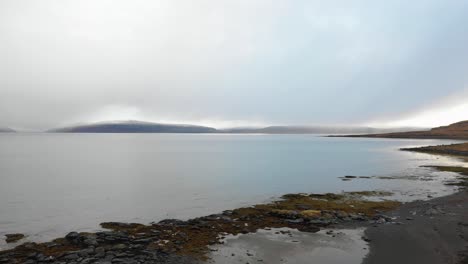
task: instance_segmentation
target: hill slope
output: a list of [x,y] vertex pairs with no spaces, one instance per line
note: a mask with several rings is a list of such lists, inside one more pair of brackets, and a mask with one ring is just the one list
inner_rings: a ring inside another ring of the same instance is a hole
[[132,121],[125,122],[121,122],[99,123],[84,125],[53,129],[46,132],[59,133],[214,133],[218,131],[214,128],[208,127],[191,125],[169,124],[163,124],[146,122]]
[[439,127],[426,131],[417,131],[394,133],[375,134],[357,135],[349,135],[349,137],[366,137],[389,138],[406,138],[429,139],[457,139],[468,140],[468,121],[462,121],[447,126],[443,126]]
[[0,127],[0,133],[11,133],[16,132],[16,131],[7,127]]
[[[269,127],[257,128],[235,128],[222,130],[223,133],[232,133],[245,134],[253,133],[264,134],[331,134],[348,133],[352,134],[373,133],[394,132],[399,131],[404,131],[405,128],[385,129],[366,127],[340,126],[267,126]],[[414,128],[406,128],[407,130],[414,130]]]

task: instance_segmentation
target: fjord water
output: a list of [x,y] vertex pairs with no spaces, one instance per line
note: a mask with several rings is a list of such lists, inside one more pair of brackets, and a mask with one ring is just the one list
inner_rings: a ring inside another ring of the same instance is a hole
[[[357,190],[388,190],[398,192],[401,198],[420,195],[440,195],[454,190],[442,185],[441,180],[451,176],[418,167],[422,165],[434,165],[461,164],[457,159],[399,151],[400,147],[447,144],[455,141],[342,138],[329,138],[312,135],[235,135],[139,134],[49,134],[20,133],[16,134],[0,134],[0,234],[18,232],[27,234],[29,240],[44,240],[63,235],[70,231],[96,230],[101,221],[126,221],[147,223],[167,218],[190,218],[266,201],[285,193],[310,192],[318,193]],[[346,175],[381,176],[402,176],[402,180],[358,179],[345,182],[338,178]]]

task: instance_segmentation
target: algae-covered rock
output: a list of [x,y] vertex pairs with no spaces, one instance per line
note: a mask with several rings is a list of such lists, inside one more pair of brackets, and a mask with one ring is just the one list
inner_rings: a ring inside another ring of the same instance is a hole
[[7,234],[5,235],[6,237],[5,241],[8,243],[13,243],[18,241],[24,238],[26,236],[23,234],[19,233],[16,233],[12,234]]
[[300,211],[300,215],[303,217],[308,219],[317,218],[321,216],[321,211],[319,210],[305,210],[301,212]]
[[297,211],[293,210],[277,209],[273,209],[272,211],[271,209],[271,214],[277,216],[285,218],[296,218],[299,213]]

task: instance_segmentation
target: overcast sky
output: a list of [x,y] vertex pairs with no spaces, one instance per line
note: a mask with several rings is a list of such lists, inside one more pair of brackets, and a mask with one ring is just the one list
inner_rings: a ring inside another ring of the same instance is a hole
[[180,122],[210,125],[220,127],[244,125],[291,124],[353,124],[435,126],[468,118],[468,1],[456,0],[375,1],[251,0],[78,0],[1,0],[0,5],[0,125],[26,129],[42,129],[81,122],[134,119],[161,122]]

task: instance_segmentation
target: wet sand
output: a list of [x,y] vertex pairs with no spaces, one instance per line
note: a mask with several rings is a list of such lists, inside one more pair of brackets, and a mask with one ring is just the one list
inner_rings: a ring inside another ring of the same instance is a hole
[[434,199],[423,202],[413,202],[402,205],[399,209],[392,211],[390,215],[398,217],[402,223],[401,225],[382,225],[368,228],[365,233],[370,241],[370,252],[363,263],[366,264],[393,264],[418,263],[433,264],[468,263],[468,191],[463,191],[449,196]]
[[347,223],[335,225],[316,233],[306,233],[288,228],[264,230],[260,230],[256,233],[242,234],[235,236],[229,236],[223,240],[224,244],[211,247],[214,251],[210,254],[208,263],[264,263],[279,264],[286,263],[303,264],[310,263],[333,264],[345,263],[350,264],[356,263],[373,264],[413,264],[417,263],[434,264],[447,264],[468,263],[468,191],[463,190],[451,195],[424,201],[417,201],[404,204],[397,209],[386,214],[393,221],[386,221],[378,223],[372,221],[357,223]]
[[416,201],[407,203],[392,211],[386,213],[387,220],[356,223],[345,223],[332,225],[334,232],[323,230],[314,234],[305,234],[293,230],[285,234],[273,231],[262,230],[254,234],[242,235],[226,239],[226,244],[218,247],[211,257],[213,263],[256,263],[263,261],[267,263],[347,263],[382,264],[407,263],[444,264],[468,263],[468,190],[462,188],[466,185],[468,169],[460,167],[433,166],[440,171],[460,173],[457,181],[446,183],[452,185],[457,185],[461,187],[458,193],[425,201]]

